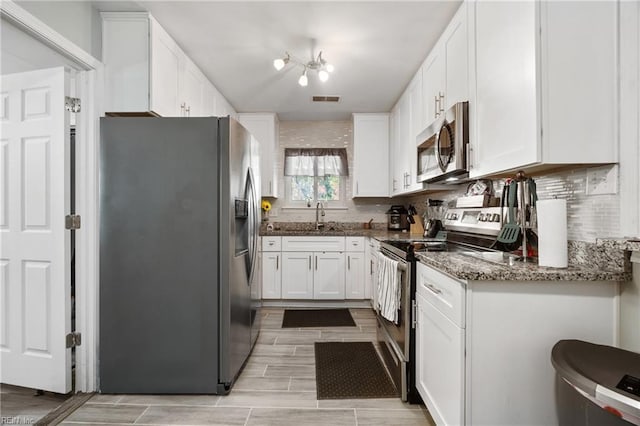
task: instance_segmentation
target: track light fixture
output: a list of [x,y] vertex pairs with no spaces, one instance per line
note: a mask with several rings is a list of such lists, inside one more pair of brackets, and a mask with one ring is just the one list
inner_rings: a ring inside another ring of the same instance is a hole
[[279,71],[283,69],[287,64],[292,63],[298,66],[302,66],[303,70],[302,74],[298,80],[298,84],[304,87],[308,85],[307,70],[313,70],[318,73],[318,77],[321,82],[325,82],[329,79],[330,75],[334,70],[334,66],[326,62],[326,61],[322,56],[322,51],[318,54],[317,58],[311,60],[306,63],[299,61],[294,58],[293,59],[287,51],[284,58],[276,58],[273,62],[274,68]]

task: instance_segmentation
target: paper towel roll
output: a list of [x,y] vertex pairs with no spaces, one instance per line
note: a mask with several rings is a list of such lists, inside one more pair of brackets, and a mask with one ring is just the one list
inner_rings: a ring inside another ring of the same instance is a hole
[[539,200],[536,205],[538,224],[538,260],[540,266],[563,268],[568,266],[567,229],[567,211],[565,199],[551,199],[549,200]]

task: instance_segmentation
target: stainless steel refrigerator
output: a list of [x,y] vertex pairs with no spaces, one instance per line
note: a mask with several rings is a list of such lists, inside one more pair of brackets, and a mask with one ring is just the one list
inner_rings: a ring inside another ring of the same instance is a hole
[[100,164],[100,209],[99,388],[102,393],[227,393],[245,362],[257,337],[259,300],[251,300],[251,285],[256,267],[260,195],[257,149],[254,138],[237,122],[229,118],[195,118],[107,117],[101,119]]

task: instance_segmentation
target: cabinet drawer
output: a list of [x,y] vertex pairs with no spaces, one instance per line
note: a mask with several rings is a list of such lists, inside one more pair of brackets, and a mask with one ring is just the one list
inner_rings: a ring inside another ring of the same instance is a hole
[[262,251],[265,252],[281,251],[282,241],[282,237],[276,236],[262,236]]
[[282,251],[309,251],[313,252],[324,251],[345,251],[345,237],[335,236],[320,237],[314,236],[297,236],[295,237],[282,237]]
[[363,237],[346,237],[346,251],[351,252],[363,252],[365,249],[365,238]]
[[451,321],[461,328],[465,328],[465,312],[466,288],[465,284],[421,263],[417,263],[416,276],[416,291],[434,306]]

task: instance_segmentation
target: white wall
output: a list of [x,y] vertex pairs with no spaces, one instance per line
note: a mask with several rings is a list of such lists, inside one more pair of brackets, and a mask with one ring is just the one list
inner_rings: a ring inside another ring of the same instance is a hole
[[1,49],[0,72],[2,75],[13,73],[29,71],[40,69],[56,67],[64,65],[74,68],[73,63],[63,56],[34,38],[3,18],[0,21],[0,51]]
[[96,58],[101,59],[101,22],[99,12],[93,7],[91,2],[85,1],[34,1],[16,0],[17,4],[72,42]]

